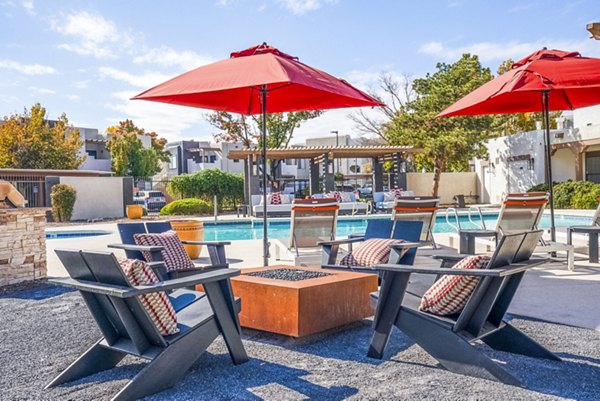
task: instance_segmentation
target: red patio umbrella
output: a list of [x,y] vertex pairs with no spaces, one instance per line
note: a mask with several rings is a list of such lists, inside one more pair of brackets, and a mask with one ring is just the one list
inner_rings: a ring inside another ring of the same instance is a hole
[[355,88],[345,81],[302,63],[298,59],[264,43],[238,52],[233,52],[229,59],[203,66],[183,74],[145,91],[133,98],[243,114],[262,114],[262,157],[264,218],[263,223],[263,254],[265,267],[268,263],[266,176],[266,114],[271,113],[369,106],[383,106],[378,100]]
[[575,52],[542,49],[513,64],[510,70],[481,86],[441,112],[437,117],[446,117],[462,115],[503,114],[526,112],[543,112],[546,127],[545,138],[546,153],[545,158],[547,182],[550,194],[551,226],[552,240],[555,240],[555,230],[549,120],[549,111],[568,110],[600,104],[600,59],[584,57]]

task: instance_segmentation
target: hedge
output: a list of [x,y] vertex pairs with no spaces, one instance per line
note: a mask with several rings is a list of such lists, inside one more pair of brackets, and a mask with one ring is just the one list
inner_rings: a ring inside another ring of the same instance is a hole
[[[554,199],[554,206],[558,209],[595,209],[598,205],[598,199],[600,196],[600,185],[589,181],[579,181],[569,180],[561,183],[555,183],[553,187]],[[528,192],[547,191],[547,186],[544,184],[539,184],[530,188]]]
[[185,199],[177,200],[170,203],[164,206],[160,211],[160,215],[188,215],[207,214],[212,212],[212,208],[209,203],[200,199],[194,198],[187,198]]
[[67,184],[58,184],[53,186],[50,193],[52,214],[55,221],[62,222],[66,222],[71,220],[72,215],[76,198],[76,189]]

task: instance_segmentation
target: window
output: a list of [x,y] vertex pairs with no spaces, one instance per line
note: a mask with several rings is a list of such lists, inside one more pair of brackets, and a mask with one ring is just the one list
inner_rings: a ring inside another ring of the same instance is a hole
[[210,158],[210,163],[215,163],[216,161],[216,155],[211,155]]
[[174,154],[172,154],[170,158],[170,162],[169,167],[171,169],[176,169],[177,167],[177,156]]
[[95,150],[87,150],[87,155],[91,157],[92,158],[96,159],[97,157],[97,151]]
[[233,162],[235,163],[239,163],[240,160],[238,159],[234,159]]

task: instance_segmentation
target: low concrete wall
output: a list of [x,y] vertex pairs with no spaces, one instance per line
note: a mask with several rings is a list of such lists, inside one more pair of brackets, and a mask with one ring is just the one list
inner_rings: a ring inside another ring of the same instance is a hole
[[[439,194],[442,204],[449,204],[453,203],[453,197],[460,194],[465,195],[477,195],[477,177],[475,172],[460,172],[456,173],[448,172],[444,172],[441,176],[440,181]],[[407,189],[412,191],[417,195],[432,195],[432,190],[434,173],[407,173]],[[476,199],[467,197],[466,202],[473,201]]]
[[71,185],[77,190],[77,196],[73,213],[72,220],[82,220],[108,218],[119,218],[125,216],[124,199],[124,187],[123,182],[128,178],[118,177],[59,177],[60,183]]

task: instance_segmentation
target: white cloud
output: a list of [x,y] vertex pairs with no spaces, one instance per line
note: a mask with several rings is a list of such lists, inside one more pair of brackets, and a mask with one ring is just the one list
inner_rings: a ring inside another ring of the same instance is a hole
[[55,91],[50,89],[37,87],[33,86],[30,86],[28,89],[30,92],[38,94],[56,94],[56,92]]
[[137,125],[147,130],[157,132],[160,136],[165,137],[170,141],[181,139],[185,137],[184,132],[194,126],[198,131],[190,135],[195,139],[202,137],[210,139],[211,135],[214,130],[205,120],[206,110],[161,103],[137,100],[133,101],[129,99],[138,93],[130,91],[123,91],[117,92],[112,95],[115,101],[105,105],[106,108],[118,112],[118,116],[109,118],[109,124],[115,124],[126,118],[132,119]]
[[72,101],[77,102],[81,99],[79,95],[73,94],[68,94],[67,93],[66,98]]
[[509,58],[517,60],[527,55],[544,47],[568,51],[578,51],[585,56],[595,56],[600,55],[600,48],[595,42],[586,39],[573,41],[563,40],[542,39],[534,42],[521,42],[517,41],[501,42],[479,42],[457,47],[450,47],[445,45],[441,42],[429,42],[422,45],[419,50],[419,53],[430,55],[441,59],[444,61],[455,61],[464,53],[476,54],[483,62],[505,60]]
[[149,49],[143,54],[134,57],[133,62],[139,64],[152,64],[164,67],[170,67],[177,66],[187,70],[199,67],[214,61],[212,58],[188,50],[178,51],[166,46],[160,46],[162,47]]
[[40,75],[55,74],[58,72],[52,67],[39,64],[24,64],[16,61],[10,60],[0,60],[0,69],[6,69],[11,70],[22,73],[26,75]]
[[65,36],[74,38],[75,42],[59,44],[59,47],[65,50],[73,52],[80,55],[91,56],[101,59],[108,58],[116,58],[118,50],[130,48],[133,44],[133,39],[130,33],[120,31],[114,23],[101,16],[83,11],[67,15],[63,15],[60,20],[56,19],[51,21],[51,29]]
[[302,15],[308,12],[317,10],[326,4],[332,4],[337,3],[337,0],[276,0],[280,5],[282,7],[286,9],[296,15]]
[[78,89],[86,89],[89,85],[90,80],[80,80],[82,81],[77,81],[72,84],[72,86]]
[[33,0],[22,0],[21,3],[26,12],[31,15],[35,14],[35,8]]
[[135,74],[109,67],[100,67],[99,71],[102,78],[110,78],[127,83],[133,86],[141,88],[149,88],[165,81],[173,76],[153,72],[142,74]]

